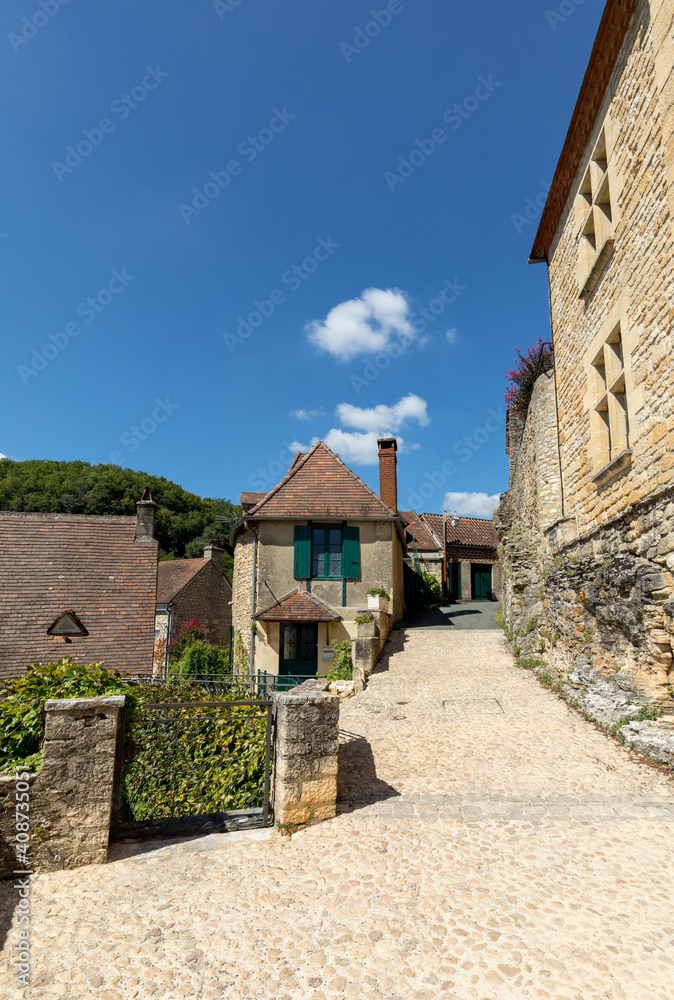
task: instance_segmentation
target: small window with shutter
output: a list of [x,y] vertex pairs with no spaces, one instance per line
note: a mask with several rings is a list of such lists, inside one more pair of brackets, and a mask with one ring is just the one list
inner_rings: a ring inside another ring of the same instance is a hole
[[295,527],[294,558],[294,579],[360,579],[360,546],[359,527],[334,525],[308,525]]

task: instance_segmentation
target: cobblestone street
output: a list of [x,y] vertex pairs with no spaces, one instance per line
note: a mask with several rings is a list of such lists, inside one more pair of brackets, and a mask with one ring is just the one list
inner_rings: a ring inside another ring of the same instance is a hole
[[340,816],[287,839],[262,833],[260,839],[206,838],[98,866],[33,878],[33,983],[25,992],[16,989],[8,964],[17,929],[10,930],[4,945],[0,995],[34,1000],[179,998],[249,1000],[431,1000],[436,997],[463,1000],[670,1000],[674,992],[674,782],[601,733],[514,664],[500,631],[422,630],[396,631],[367,691],[341,706]]

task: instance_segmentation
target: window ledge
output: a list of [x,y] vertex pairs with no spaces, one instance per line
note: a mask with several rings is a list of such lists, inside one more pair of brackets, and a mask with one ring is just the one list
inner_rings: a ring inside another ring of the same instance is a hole
[[586,300],[588,299],[598,284],[600,277],[613,253],[615,245],[615,238],[609,237],[604,243],[580,291],[579,298]]
[[606,465],[590,480],[598,487],[603,485],[617,474],[627,468],[631,465],[632,455],[632,448],[627,448],[619,454]]

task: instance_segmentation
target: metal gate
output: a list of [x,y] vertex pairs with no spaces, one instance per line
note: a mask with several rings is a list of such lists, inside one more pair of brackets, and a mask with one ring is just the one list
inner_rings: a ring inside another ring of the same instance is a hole
[[127,731],[125,759],[119,781],[117,837],[159,836],[204,830],[230,830],[269,825],[270,821],[270,780],[273,724],[272,699],[259,698],[250,700],[170,701],[142,702],[132,715]]

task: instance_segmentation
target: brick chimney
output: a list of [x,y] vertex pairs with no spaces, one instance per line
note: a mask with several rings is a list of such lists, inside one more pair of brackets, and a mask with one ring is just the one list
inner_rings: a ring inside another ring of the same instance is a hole
[[380,480],[380,498],[397,513],[397,441],[395,437],[378,439]]
[[210,543],[204,549],[203,560],[209,560],[222,572],[223,568],[224,550],[220,545],[217,539],[211,539]]
[[134,541],[139,542],[150,542],[154,541],[154,527],[157,504],[153,502],[151,495],[150,488],[146,486],[141,500],[137,502],[137,509],[135,535]]

